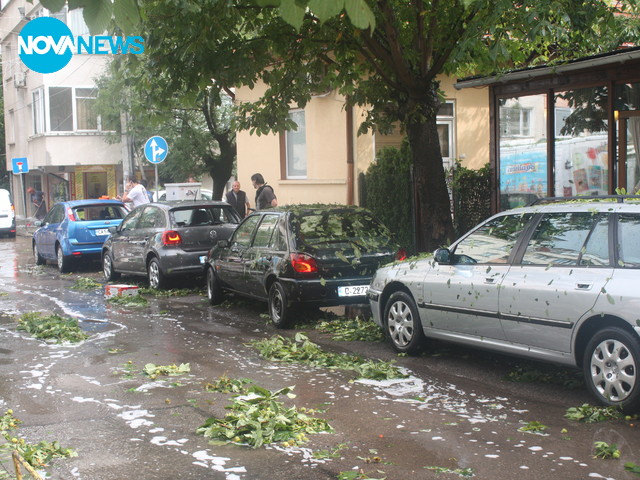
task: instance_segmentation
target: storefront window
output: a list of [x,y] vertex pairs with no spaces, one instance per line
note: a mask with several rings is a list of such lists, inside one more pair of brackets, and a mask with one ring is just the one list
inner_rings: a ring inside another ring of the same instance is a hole
[[500,209],[504,210],[526,204],[539,197],[546,196],[547,192],[547,149],[546,126],[546,94],[499,99],[499,155]]
[[555,175],[554,196],[589,195],[605,195],[609,192],[608,177],[608,113],[607,109],[608,89],[604,86],[559,92],[554,96],[555,112]]

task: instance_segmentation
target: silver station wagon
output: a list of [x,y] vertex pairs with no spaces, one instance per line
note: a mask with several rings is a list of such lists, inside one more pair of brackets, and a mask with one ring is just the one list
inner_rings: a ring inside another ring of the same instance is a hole
[[640,380],[637,375],[640,364],[640,197],[614,196],[575,200],[547,199],[538,204],[504,212],[491,217],[445,249],[438,249],[428,258],[414,258],[388,265],[378,270],[368,292],[374,319],[384,330],[397,352],[414,353],[420,349],[426,337],[449,341],[548,362],[581,368],[589,389],[600,403],[634,411],[640,406]]

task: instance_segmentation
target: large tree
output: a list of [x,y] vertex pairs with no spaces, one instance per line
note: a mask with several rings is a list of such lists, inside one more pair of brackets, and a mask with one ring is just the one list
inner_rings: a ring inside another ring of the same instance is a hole
[[436,125],[436,116],[442,100],[438,79],[440,74],[457,75],[484,74],[543,63],[563,61],[583,55],[612,50],[626,42],[635,42],[637,35],[626,18],[615,14],[635,6],[636,0],[630,0],[619,5],[603,0],[262,0],[146,0],[138,4],[133,0],[122,0],[130,13],[128,21],[140,14],[142,31],[146,33],[145,50],[153,58],[154,74],[168,89],[210,84],[213,78],[217,86],[252,85],[260,79],[269,86],[265,94],[256,104],[242,105],[236,124],[260,134],[290,128],[287,112],[291,105],[303,107],[319,89],[334,88],[346,96],[350,104],[367,106],[368,115],[359,130],[387,130],[393,122],[398,122],[406,132],[413,158],[418,226],[418,249],[430,250],[452,239],[453,229]]

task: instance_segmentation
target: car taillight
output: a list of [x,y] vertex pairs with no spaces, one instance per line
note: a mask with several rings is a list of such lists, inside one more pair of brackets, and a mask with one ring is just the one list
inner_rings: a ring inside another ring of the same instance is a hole
[[299,273],[312,273],[318,271],[316,260],[312,257],[305,254],[293,253],[289,256],[294,270]]
[[171,230],[163,232],[161,241],[163,245],[168,246],[174,245],[178,245],[182,243],[181,235],[176,231]]
[[76,218],[74,213],[72,209],[71,208],[67,208],[67,218],[71,221],[73,222],[76,221]]
[[396,254],[396,260],[398,261],[402,261],[406,259],[407,257],[406,249],[400,248]]

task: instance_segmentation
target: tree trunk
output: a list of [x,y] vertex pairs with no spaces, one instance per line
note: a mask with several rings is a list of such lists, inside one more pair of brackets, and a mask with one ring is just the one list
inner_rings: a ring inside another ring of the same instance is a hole
[[447,245],[455,239],[450,200],[445,178],[445,174],[440,147],[436,121],[437,108],[428,108],[430,114],[413,116],[407,123],[407,134],[412,153],[414,169],[414,175],[416,234],[416,246],[418,251],[429,252],[439,247]]

